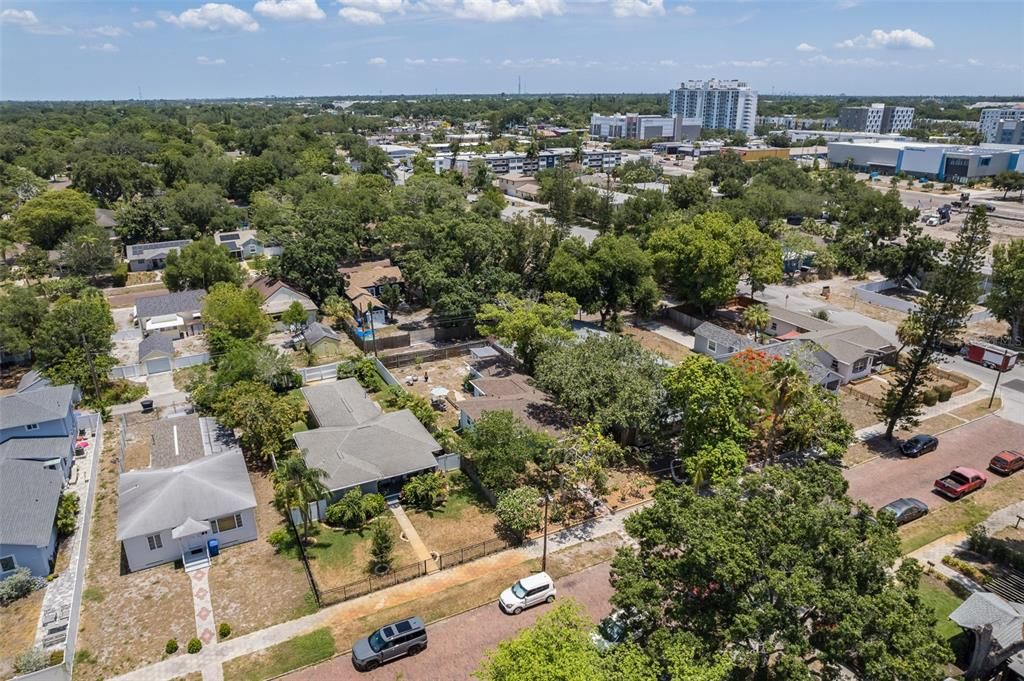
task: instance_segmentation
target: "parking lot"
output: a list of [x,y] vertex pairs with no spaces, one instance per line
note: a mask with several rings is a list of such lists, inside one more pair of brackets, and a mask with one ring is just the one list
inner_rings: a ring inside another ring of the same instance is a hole
[[[965,466],[985,471],[991,456],[1005,449],[1024,451],[1024,425],[1011,422],[996,416],[988,416],[940,435],[938,449],[915,459],[902,457],[898,453],[886,454],[846,470],[843,475],[849,483],[849,493],[853,498],[863,500],[876,509],[900,497],[916,497],[934,509],[950,502],[932,491],[934,481],[958,466]],[[996,484],[1002,480],[1000,476],[988,472],[989,485]]]

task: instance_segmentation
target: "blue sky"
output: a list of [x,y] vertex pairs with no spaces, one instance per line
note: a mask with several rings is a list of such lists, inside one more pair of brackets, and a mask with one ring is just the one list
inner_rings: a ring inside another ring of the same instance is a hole
[[744,78],[764,96],[773,92],[872,94],[969,94],[1014,95],[1024,93],[1024,3],[1017,1],[820,0],[816,2],[697,0],[257,0],[221,2],[147,0],[85,1],[2,0],[0,7],[0,99],[110,99],[145,98],[225,97],[364,94],[514,92],[520,76],[524,92],[664,92],[685,78]]

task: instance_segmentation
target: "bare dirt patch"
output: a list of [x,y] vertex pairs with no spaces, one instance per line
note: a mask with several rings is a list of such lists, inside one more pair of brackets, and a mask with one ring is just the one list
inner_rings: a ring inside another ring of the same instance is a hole
[[36,629],[46,589],[41,589],[5,607],[0,607],[0,644],[0,678],[7,678],[14,675],[14,658],[34,645]]
[[126,284],[128,286],[132,286],[157,282],[160,280],[160,275],[154,271],[142,271],[138,272],[130,272],[127,277]]
[[692,353],[691,349],[672,341],[661,335],[645,329],[631,326],[627,326],[623,331],[623,335],[632,337],[643,347],[674,363],[679,363]]
[[879,419],[875,413],[875,407],[869,403],[846,392],[841,392],[839,402],[840,410],[846,420],[857,430],[879,423]]
[[[456,404],[469,396],[463,389],[463,383],[469,372],[467,361],[468,355],[441,360],[409,364],[390,369],[395,378],[400,381],[405,389],[431,401],[431,390],[440,387],[448,390],[448,400],[445,411],[438,414],[439,425],[453,427],[458,424],[458,410]],[[407,380],[414,377],[415,381]]]
[[161,283],[157,282],[152,284],[132,288],[108,289],[104,291],[109,303],[112,308],[121,308],[134,306],[136,301],[141,298],[162,295],[169,293],[168,289]]
[[201,334],[190,336],[174,341],[173,345],[175,357],[180,357],[204,353],[207,352],[208,348],[206,343],[205,336]]
[[428,550],[442,553],[497,538],[495,527],[497,520],[492,509],[483,496],[479,494],[465,475],[460,472],[450,474],[451,492],[444,506],[433,511],[421,511],[406,507],[406,513]]
[[958,417],[969,421],[974,420],[988,414],[998,411],[1002,406],[1002,399],[996,396],[989,407],[989,398],[987,398],[976,401],[954,410],[950,413]]
[[[149,414],[134,413],[126,415],[127,431],[126,435],[127,445],[124,456],[124,471],[144,469],[149,467],[151,461],[150,450],[152,439],[152,430],[154,423],[159,419],[156,414]],[[116,495],[116,477],[114,483],[114,491]],[[111,442],[117,438],[116,429],[114,437]],[[114,421],[115,427],[118,421]]]

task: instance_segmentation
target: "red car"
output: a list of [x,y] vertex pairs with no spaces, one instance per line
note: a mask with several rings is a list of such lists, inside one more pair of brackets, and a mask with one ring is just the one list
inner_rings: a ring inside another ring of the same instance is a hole
[[957,467],[946,476],[935,481],[934,485],[935,491],[951,499],[956,500],[985,486],[988,477],[983,473],[974,469],[965,467]]
[[1020,452],[1012,450],[1005,450],[994,456],[989,462],[988,467],[992,471],[1002,475],[1011,475],[1024,467],[1024,455]]

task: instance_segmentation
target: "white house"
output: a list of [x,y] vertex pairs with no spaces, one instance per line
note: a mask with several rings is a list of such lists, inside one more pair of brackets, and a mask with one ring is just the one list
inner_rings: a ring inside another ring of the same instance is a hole
[[840,326],[799,335],[796,340],[812,344],[816,358],[826,367],[841,377],[843,384],[869,376],[874,368],[894,355],[897,348],[875,331],[866,326]]
[[192,241],[190,240],[174,240],[170,241],[128,245],[127,250],[127,259],[130,271],[147,271],[165,268],[167,255],[172,252],[178,252]]
[[166,334],[175,339],[198,334],[203,331],[204,327],[201,317],[202,303],[207,293],[204,289],[182,291],[160,295],[138,298],[133,311],[138,325],[144,336],[156,333]]

